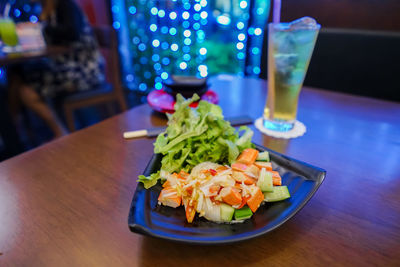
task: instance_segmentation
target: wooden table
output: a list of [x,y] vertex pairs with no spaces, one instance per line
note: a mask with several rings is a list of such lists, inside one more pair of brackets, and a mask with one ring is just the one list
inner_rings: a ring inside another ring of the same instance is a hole
[[39,50],[33,51],[17,52],[13,53],[5,54],[0,53],[0,66],[4,66],[23,63],[30,60],[34,60],[45,57],[49,57],[62,54],[67,52],[71,49],[65,46],[47,46],[46,48]]
[[[152,139],[145,138],[127,141],[122,138],[123,131],[166,124],[165,118],[154,113],[147,105],[143,105],[91,127],[70,135],[4,162],[0,164],[0,253],[0,266],[240,266],[400,266],[400,104],[306,88],[300,96],[299,118],[309,128],[303,137],[287,141],[267,137],[255,131],[254,141],[290,156],[327,169],[327,177],[319,190],[307,205],[289,221],[271,233],[246,242],[221,246],[198,246],[174,243],[142,236],[130,232],[127,223],[128,211],[138,176],[144,169],[152,154]],[[212,80],[213,88],[218,92],[225,115],[232,116],[246,113],[255,117],[261,115],[265,101],[266,83],[253,79],[237,79],[225,76],[222,80]]]

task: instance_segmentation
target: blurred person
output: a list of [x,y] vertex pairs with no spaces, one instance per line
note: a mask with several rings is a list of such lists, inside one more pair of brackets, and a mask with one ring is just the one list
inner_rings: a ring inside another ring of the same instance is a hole
[[40,16],[40,20],[43,24],[43,31],[47,45],[59,45],[68,46],[70,49],[68,53],[37,61],[24,65],[20,73],[22,77],[22,83],[18,87],[18,96],[23,105],[38,115],[48,126],[52,131],[55,138],[67,134],[67,131],[55,113],[46,102],[45,100],[51,98],[59,98],[77,91],[89,90],[104,82],[103,67],[103,61],[98,49],[96,41],[85,15],[76,3],[72,0],[40,0],[42,7],[42,11]]

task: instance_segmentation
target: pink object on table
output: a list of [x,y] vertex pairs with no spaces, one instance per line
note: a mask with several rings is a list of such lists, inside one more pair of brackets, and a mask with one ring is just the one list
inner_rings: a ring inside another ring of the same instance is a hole
[[[163,90],[154,90],[148,94],[147,99],[148,104],[155,110],[164,113],[173,113],[174,111],[174,105],[176,101],[175,100],[173,96],[167,93]],[[204,100],[214,104],[217,104],[219,100],[217,93],[211,90],[208,90],[203,96],[202,94],[201,100]],[[195,102],[190,105],[190,106],[194,108],[197,107],[198,103],[199,102]]]

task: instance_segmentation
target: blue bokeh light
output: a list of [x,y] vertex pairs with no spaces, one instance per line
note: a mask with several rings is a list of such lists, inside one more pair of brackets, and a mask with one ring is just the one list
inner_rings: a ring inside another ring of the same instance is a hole
[[242,42],[238,42],[236,45],[237,49],[242,50],[244,48],[244,44]]
[[138,49],[141,51],[145,51],[146,49],[146,45],[143,43],[142,43],[138,45]]
[[172,35],[175,35],[177,32],[176,28],[173,28],[173,27],[169,29],[169,33]]
[[139,86],[139,90],[142,91],[146,91],[147,87],[148,86],[144,83],[140,83]]
[[190,13],[186,11],[182,13],[182,18],[186,20],[190,18]]
[[151,8],[150,12],[152,13],[150,14],[157,15],[158,13],[158,9],[156,7],[152,7],[154,8]]
[[175,43],[173,43],[170,47],[173,52],[174,50],[174,52],[178,50],[179,48],[179,46]]
[[177,13],[175,12],[171,12],[169,15],[169,16],[171,20],[175,20],[177,17]]
[[245,56],[246,55],[242,52],[240,52],[237,54],[237,58],[240,60],[243,60]]
[[161,70],[161,64],[160,63],[156,63],[155,65],[154,63],[154,69],[157,71]]
[[199,11],[201,10],[201,5],[197,3],[197,4],[194,5],[194,10],[198,12]]
[[180,69],[185,70],[187,67],[187,63],[185,62],[181,62],[179,65]]
[[[38,17],[34,15],[33,15],[31,16],[30,16],[29,20],[31,21],[29,22],[36,23],[38,22]],[[120,27],[117,28],[114,26],[114,23],[113,25],[115,29],[120,29],[118,28]],[[119,26],[120,26],[120,24],[118,24]],[[117,23],[119,23],[118,21]]]
[[206,55],[207,53],[207,49],[203,47],[199,49],[199,51],[200,55]]
[[241,1],[239,4],[239,6],[243,9],[245,9],[248,5],[247,1]]
[[167,80],[169,76],[167,72],[162,72],[161,74],[161,78],[165,80],[166,78]]
[[169,48],[169,46],[168,42],[162,42],[161,47],[164,51],[165,50]]
[[162,88],[162,83],[158,82],[156,83],[155,84],[155,89],[157,90],[161,90]]
[[159,61],[160,57],[158,54],[153,54],[152,56],[152,60],[155,62]]
[[165,34],[168,33],[169,30],[167,26],[163,26],[161,29],[161,33]]
[[152,32],[155,32],[157,29],[157,25],[155,24],[151,24],[150,27],[149,27]]
[[260,50],[258,47],[253,47],[252,50],[251,50],[254,55],[255,55],[259,54]]
[[200,14],[200,16],[202,19],[206,19],[208,17],[208,13],[206,11],[202,11]]
[[132,43],[137,45],[138,44],[140,43],[140,38],[136,36],[132,38]]
[[16,18],[20,17],[21,13],[22,12],[18,9],[14,9],[14,15]]
[[165,11],[161,9],[158,11],[158,16],[161,18],[165,17]]
[[119,6],[115,5],[113,5],[112,8],[111,7],[113,13],[118,13],[119,11]]
[[231,22],[231,20],[229,16],[225,15],[221,15],[216,18],[218,19],[216,19],[219,24],[224,25],[229,25]]
[[167,65],[169,65],[170,61],[170,59],[166,57],[162,59],[162,64]]
[[189,30],[185,30],[183,33],[184,36],[186,37],[190,37],[191,35],[191,31]]
[[129,9],[129,13],[131,14],[135,14],[137,10],[135,6],[130,6]]

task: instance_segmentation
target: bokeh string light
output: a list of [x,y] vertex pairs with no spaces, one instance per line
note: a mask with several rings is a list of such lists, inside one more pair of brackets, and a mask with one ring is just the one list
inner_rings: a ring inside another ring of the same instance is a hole
[[111,9],[113,17],[113,25],[119,34],[122,69],[125,84],[132,90],[137,90],[147,93],[154,88],[162,90],[162,81],[169,78],[173,75],[195,75],[199,77],[206,77],[211,74],[226,73],[232,73],[242,75],[259,75],[259,69],[263,31],[269,12],[269,1],[253,0],[239,0],[235,6],[232,1],[222,0],[168,0],[154,1],[138,0],[111,0]]

